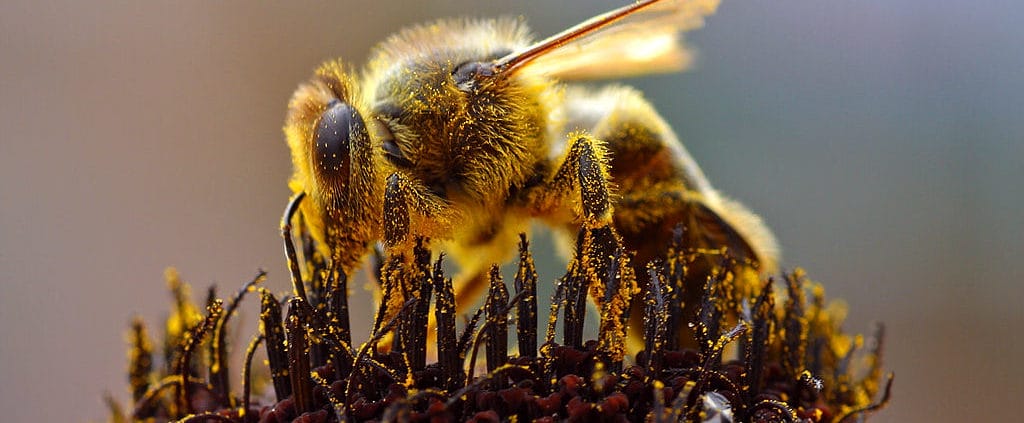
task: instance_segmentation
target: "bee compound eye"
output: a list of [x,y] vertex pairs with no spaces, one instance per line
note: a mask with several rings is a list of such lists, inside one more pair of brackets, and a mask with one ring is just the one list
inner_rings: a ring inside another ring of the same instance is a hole
[[313,161],[322,176],[333,177],[348,176],[350,167],[350,153],[352,138],[360,136],[365,132],[365,126],[359,113],[352,106],[340,101],[333,101],[321,116],[317,124],[314,138],[313,155]]
[[494,65],[490,62],[466,62],[455,67],[452,73],[452,77],[457,87],[463,91],[470,91],[475,88],[478,78],[483,77],[489,77],[494,75]]

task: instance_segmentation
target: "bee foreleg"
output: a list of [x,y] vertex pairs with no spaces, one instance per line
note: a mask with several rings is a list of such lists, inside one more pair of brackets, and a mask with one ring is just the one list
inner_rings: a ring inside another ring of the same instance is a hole
[[291,275],[291,279],[295,295],[306,300],[306,295],[301,274],[299,261],[292,236],[292,221],[300,206],[305,197],[305,192],[300,192],[292,197],[287,206],[282,217],[281,224],[281,229],[285,247],[288,265]]
[[389,176],[386,183],[382,221],[385,247],[389,250],[411,248],[415,240],[409,235],[413,234],[429,238],[436,236],[441,236],[450,230],[453,211],[443,200],[432,193],[425,187],[400,173],[395,172]]
[[395,172],[388,178],[385,191],[383,213],[383,229],[385,246],[390,249],[402,244],[409,238],[409,214],[407,200],[409,194],[405,179]]
[[[380,269],[381,294],[384,298],[384,305],[379,311],[377,322],[384,322],[394,318],[406,305],[406,301],[420,297],[421,283],[416,264],[418,251],[422,253],[422,248],[432,236],[439,236],[450,228],[450,207],[422,185],[396,171],[388,177],[385,184],[381,223],[381,231],[387,256]],[[392,340],[391,334],[382,338],[383,344],[390,344]]]

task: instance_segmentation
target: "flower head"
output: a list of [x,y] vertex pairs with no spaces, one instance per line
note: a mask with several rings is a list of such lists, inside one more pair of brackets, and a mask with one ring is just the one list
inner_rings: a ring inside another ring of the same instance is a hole
[[[881,326],[870,339],[845,334],[840,328],[845,314],[842,304],[825,302],[823,287],[807,280],[800,269],[776,279],[761,280],[748,264],[736,262],[723,251],[689,251],[676,243],[666,246],[664,256],[642,268],[648,282],[643,293],[637,287],[637,270],[615,236],[582,229],[567,273],[557,280],[548,319],[538,319],[537,294],[538,277],[525,235],[520,242],[519,264],[510,290],[496,266],[490,271],[486,302],[459,330],[457,323],[454,288],[442,268],[443,255],[434,256],[422,238],[408,255],[397,253],[380,257],[381,299],[369,341],[357,347],[351,344],[346,274],[330,267],[311,238],[300,230],[302,259],[295,255],[296,294],[283,301],[266,289],[260,289],[260,327],[247,348],[240,393],[228,385],[225,328],[238,303],[266,277],[263,271],[227,302],[210,293],[203,316],[188,298],[188,287],[171,271],[167,277],[176,302],[163,341],[163,366],[155,370],[152,344],[141,321],[132,324],[129,374],[134,405],[127,416],[116,406],[112,421],[147,420],[258,422],[411,421],[504,421],[509,420],[572,421],[842,422],[865,416],[886,403],[893,375],[883,378],[881,367]],[[583,340],[588,295],[597,307],[598,339]],[[261,348],[266,350],[268,372],[266,377],[254,377],[253,356]],[[708,272],[703,287],[693,288],[692,272],[697,265]],[[628,307],[632,297],[643,298],[641,309]],[[543,343],[538,347],[538,325],[544,325]],[[511,331],[517,342],[509,349]]]

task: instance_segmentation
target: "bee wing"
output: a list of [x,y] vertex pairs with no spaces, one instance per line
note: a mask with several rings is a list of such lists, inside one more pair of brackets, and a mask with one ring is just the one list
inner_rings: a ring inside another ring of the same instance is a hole
[[648,0],[635,3],[593,18],[520,51],[501,58],[496,63],[496,70],[510,74],[520,71],[534,72],[565,80],[598,79],[677,71],[684,69],[692,63],[693,53],[684,46],[681,33],[703,26],[704,17],[715,11],[720,0]]

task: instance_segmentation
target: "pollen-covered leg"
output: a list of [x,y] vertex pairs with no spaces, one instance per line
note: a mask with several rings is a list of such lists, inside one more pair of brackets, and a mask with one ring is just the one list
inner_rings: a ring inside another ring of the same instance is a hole
[[[576,249],[584,272],[595,277],[594,284],[599,283],[595,275],[605,275],[610,265],[609,259],[621,245],[621,240],[613,227],[613,209],[611,201],[610,177],[604,145],[596,139],[584,133],[569,134],[570,143],[561,164],[549,181],[532,192],[533,196],[530,200],[532,212],[559,226],[565,227],[572,233],[578,233]],[[566,215],[565,210],[571,210],[573,215]]]
[[[570,140],[569,147],[557,170],[551,178],[540,186],[532,190],[528,202],[531,213],[563,226],[574,221],[587,228],[594,228],[610,225],[613,209],[610,198],[610,177],[604,145],[592,136],[582,133],[573,133],[568,135]],[[568,214],[565,210],[572,210],[572,215]]]
[[385,192],[383,212],[384,216],[383,222],[384,244],[390,249],[405,243],[410,236],[410,228],[408,204],[408,197],[412,195],[406,187],[398,173],[391,175],[388,179]]
[[384,313],[385,321],[394,316],[406,301],[417,296],[420,288],[415,282],[422,279],[420,275],[413,275],[415,255],[413,250],[417,247],[417,242],[424,242],[433,236],[443,236],[451,227],[451,210],[444,202],[424,187],[396,172],[388,177],[385,185],[382,214],[382,225],[383,241],[388,254],[388,259],[382,271],[383,294],[388,296]]
[[[456,212],[428,189],[397,171],[387,178],[384,194],[382,224],[383,241],[389,257],[381,270],[381,281],[384,286],[378,294],[388,296],[382,320],[392,319],[410,297],[419,295],[419,287],[414,284],[423,278],[413,274],[416,267],[414,250],[419,242],[428,242],[431,237],[442,239],[448,238],[453,228]],[[456,313],[463,313],[486,285],[486,273],[477,268],[488,260],[476,260],[469,263],[469,268],[463,268],[460,279],[455,282],[455,295]],[[428,316],[427,344],[435,342],[437,332],[436,316],[432,314]],[[392,336],[384,336],[382,343],[386,345],[391,342]]]
[[444,237],[451,229],[454,211],[441,199],[432,193],[425,187],[397,172],[390,175],[387,179],[384,194],[382,227],[385,246],[390,251],[410,250],[414,243],[413,235],[429,238],[436,237]]
[[[607,316],[617,316],[601,320],[601,328],[610,336],[598,346],[611,356],[621,358],[625,351],[625,330],[619,318],[637,292],[636,277],[630,265],[631,252],[627,250],[613,225],[612,189],[605,145],[592,136],[582,133],[569,134],[569,146],[560,165],[549,180],[534,191],[530,203],[533,213],[576,234],[575,253],[566,277],[584,279],[590,297]],[[565,342],[569,345],[582,344],[581,326],[574,331],[567,331]]]

